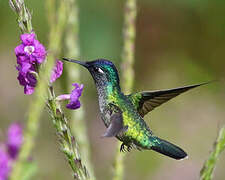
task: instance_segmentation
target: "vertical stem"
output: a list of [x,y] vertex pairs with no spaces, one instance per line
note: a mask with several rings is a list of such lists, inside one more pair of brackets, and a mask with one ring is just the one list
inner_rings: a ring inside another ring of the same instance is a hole
[[54,91],[52,87],[49,87],[48,109],[53,121],[53,123],[56,129],[56,134],[58,135],[58,139],[61,151],[63,152],[66,157],[69,164],[73,172],[73,175],[74,179],[81,180],[85,180],[89,179],[89,174],[86,167],[83,164],[80,154],[78,150],[78,145],[75,137],[72,135],[70,127],[66,118],[62,110],[60,105],[57,101],[55,97]]
[[136,7],[136,0],[126,0],[125,8],[124,12],[125,16],[124,23],[124,45],[122,55],[122,78],[121,82],[124,93],[126,94],[130,93],[133,87],[134,77],[134,72],[133,67],[135,55],[135,47],[136,27],[136,16],[137,12]]
[[203,167],[200,173],[200,179],[203,180],[211,180],[213,176],[213,172],[215,168],[217,160],[218,160],[220,154],[225,148],[225,127],[222,127],[220,130],[218,137],[216,141],[213,146],[213,150],[210,155],[207,161],[205,162]]
[[118,142],[117,147],[115,159],[114,166],[114,175],[113,180],[123,180],[124,178],[124,160],[125,154],[122,154],[120,151],[121,142]]
[[[41,77],[41,81],[39,81],[35,91],[36,91],[34,95],[34,99],[29,107],[27,125],[25,130],[24,131],[24,142],[20,150],[20,152],[17,160],[12,170],[11,174],[10,179],[13,180],[21,179],[26,170],[24,166],[27,161],[32,149],[33,149],[34,144],[39,125],[39,121],[44,105],[44,98],[46,95],[46,89],[47,85],[46,82],[43,77],[48,77],[49,73],[49,71],[51,68],[51,62],[48,62],[46,67]],[[22,1],[10,0],[9,3],[11,7],[17,15],[17,19],[19,27],[22,33],[31,33],[33,29],[32,26],[31,19],[31,15],[24,2],[25,1]]]
[[[60,107],[55,98],[54,91],[53,87],[48,86],[49,79],[56,58],[61,48],[61,41],[63,33],[66,23],[67,15],[64,0],[60,1],[60,4],[58,10],[60,12],[58,16],[56,21],[54,14],[54,8],[55,4],[51,4],[55,0],[50,0],[47,3],[47,8],[49,11],[49,21],[53,20],[55,22],[50,22],[49,49],[48,60],[44,66],[40,69],[38,83],[34,95],[34,99],[32,103],[29,107],[29,111],[26,130],[24,132],[24,138],[25,140],[21,148],[19,156],[17,162],[14,166],[13,170],[10,177],[11,180],[21,180],[23,176],[27,170],[25,166],[24,166],[29,157],[34,145],[36,135],[38,130],[39,122],[40,117],[46,100],[48,100],[48,106],[50,112],[53,119],[53,123],[56,128],[62,150],[66,156],[69,163],[74,173],[74,178],[81,180],[88,179],[88,173],[86,167],[82,164],[75,139],[72,135],[69,126],[65,117]],[[31,15],[25,5],[23,0],[9,0],[9,4],[16,14],[19,26],[22,33],[32,33]],[[49,91],[49,94],[47,94],[47,86]]]
[[[48,108],[50,113],[52,117],[53,123],[55,126],[62,152],[64,153],[68,160],[69,164],[73,171],[73,175],[75,179],[80,180],[90,179],[89,178],[89,173],[87,172],[87,168],[83,165],[80,154],[78,150],[77,139],[77,137],[73,137],[71,130],[63,113],[60,106],[56,101],[54,96],[54,92],[53,88],[50,87],[50,92],[49,104]],[[66,5],[67,1],[65,0],[61,0],[59,6],[58,10],[54,12],[51,6],[55,5],[53,4],[51,5],[52,0],[48,0],[51,1],[47,3],[47,10],[49,10],[49,14],[53,19],[54,15],[53,16],[52,13],[56,14],[56,12],[60,12],[58,15],[57,21],[53,22],[52,21],[49,39],[49,48],[51,53],[52,53],[50,57],[55,59],[56,57],[59,53],[62,47],[61,48],[62,40],[62,35],[65,28],[66,28],[68,16],[68,8]]]
[[24,0],[9,0],[9,4],[12,9],[16,14],[17,15],[17,19],[18,25],[22,33],[31,33],[33,29],[32,26],[32,20],[31,22],[32,17],[30,12],[26,6],[24,2]]
[[[124,15],[124,36],[123,34],[124,40],[124,45],[122,53],[122,61],[121,68],[123,73],[122,74],[122,78],[121,83],[124,93],[126,94],[130,93],[133,87],[134,75],[133,65],[134,63],[135,46],[136,26],[136,17],[137,11],[136,4],[136,0],[126,0],[125,4]],[[117,151],[115,159],[115,171],[114,175],[113,180],[122,180],[124,177],[124,156],[120,151],[120,147],[121,143],[119,142],[117,146]]]
[[56,13],[55,15],[56,9],[55,0],[47,0],[46,3],[46,12],[47,16],[48,24],[51,30],[55,25],[56,21],[56,15],[55,17]]
[[[89,141],[87,135],[87,128],[84,118],[84,111],[82,107],[79,111],[72,111],[71,116],[72,114],[72,131],[76,138],[77,142],[79,145],[79,147],[82,159],[84,163],[87,167],[89,171],[90,179],[94,180],[96,179],[94,173],[93,167],[91,163],[90,152],[90,146]],[[78,7],[77,0],[67,0],[66,2],[68,7],[67,11],[69,12],[68,16],[66,32],[66,56],[71,57],[79,58],[80,54],[79,39],[79,24],[78,11]],[[67,81],[67,89],[70,89],[71,87],[72,82],[79,82],[80,80],[80,72],[77,66],[66,66],[68,74]]]
[[[18,159],[15,164],[10,178],[11,180],[15,180],[22,179],[19,177],[22,177],[26,170],[24,167],[24,165],[27,161],[34,146],[35,138],[36,137],[39,125],[39,120],[45,104],[43,103],[45,102],[43,97],[47,96],[46,95],[46,87],[47,85],[45,81],[41,80],[42,81],[39,81],[38,85],[35,90],[35,96],[33,101],[29,107],[27,124],[26,128],[24,132],[24,142],[21,148]],[[46,67],[46,70],[43,72],[43,76],[48,76],[49,72]],[[49,62],[48,65],[49,67]]]

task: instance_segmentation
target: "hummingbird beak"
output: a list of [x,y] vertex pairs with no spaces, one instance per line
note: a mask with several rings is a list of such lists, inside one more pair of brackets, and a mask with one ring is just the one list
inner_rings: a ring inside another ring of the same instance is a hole
[[66,58],[61,58],[65,61],[76,63],[81,65],[87,68],[90,66],[85,62],[80,61]]

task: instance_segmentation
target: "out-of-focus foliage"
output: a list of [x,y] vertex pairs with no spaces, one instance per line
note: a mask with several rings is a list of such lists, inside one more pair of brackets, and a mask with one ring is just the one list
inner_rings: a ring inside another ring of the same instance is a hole
[[215,142],[213,148],[213,149],[208,159],[205,163],[202,169],[201,170],[200,175],[202,180],[209,180],[213,178],[213,172],[216,166],[216,163],[219,158],[220,153],[224,151],[225,147],[225,127],[222,127],[220,131],[219,132],[218,137]]
[[[219,0],[180,0],[163,1],[155,0],[139,0],[138,5],[135,73],[135,91],[144,90],[169,88],[217,79],[223,79],[225,74],[225,56],[224,52],[225,46],[225,1]],[[143,179],[149,179],[160,180],[164,178],[173,180],[179,179],[190,180],[198,179],[200,171],[204,162],[208,157],[219,128],[225,123],[225,94],[225,81],[221,81],[193,90],[156,109],[145,118],[153,131],[159,136],[167,139],[180,146],[188,152],[190,159],[179,162],[150,151],[133,151],[127,155],[125,162],[125,177],[130,180]],[[114,61],[119,68],[122,44],[123,1],[117,0],[112,1],[104,0],[80,0],[80,32],[81,58],[90,60],[103,57]],[[15,69],[16,59],[13,52],[15,47],[19,42],[19,30],[16,24],[15,16],[9,7],[7,1],[0,0],[0,16],[1,20],[0,33],[0,79],[1,85],[0,92],[1,96],[0,107],[1,124],[0,128],[2,132],[13,121],[25,121],[27,117],[27,107],[31,98],[23,94],[23,89],[19,86],[16,78],[17,74]],[[109,179],[112,174],[112,165],[116,144],[116,139],[103,139],[99,136],[104,132],[105,128],[99,117],[96,91],[93,81],[86,71],[82,69],[82,82],[85,86],[82,101],[91,141],[92,156],[97,176],[101,180]],[[32,156],[38,165],[37,179],[71,179],[70,170],[63,156],[58,149],[53,127],[46,112],[41,121],[40,130]],[[33,10],[33,25],[38,36],[39,41],[47,45],[48,30],[44,0],[36,1],[27,1],[28,7]],[[224,179],[225,152],[221,154],[213,179]]]

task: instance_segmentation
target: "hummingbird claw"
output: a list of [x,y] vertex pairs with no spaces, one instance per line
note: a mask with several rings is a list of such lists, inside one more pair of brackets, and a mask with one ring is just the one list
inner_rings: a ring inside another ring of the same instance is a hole
[[125,152],[125,144],[123,142],[120,148],[120,152]]
[[127,147],[127,151],[130,152],[132,148],[132,146],[128,145]]
[[130,152],[132,148],[132,146],[131,145],[127,145],[124,143],[123,142],[120,148],[120,152]]

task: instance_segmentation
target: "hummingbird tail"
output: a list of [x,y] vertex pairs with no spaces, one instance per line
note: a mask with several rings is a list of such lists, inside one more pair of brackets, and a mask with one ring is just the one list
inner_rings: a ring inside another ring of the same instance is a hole
[[151,148],[151,149],[155,151],[170,157],[176,159],[176,160],[180,160],[184,159],[188,157],[186,152],[177,146],[169,142],[164,140],[157,137],[150,137],[154,139],[151,139],[151,142],[157,142],[159,143],[154,143],[153,147],[152,145]]

